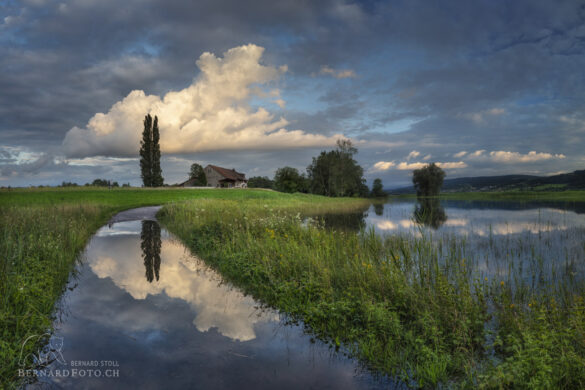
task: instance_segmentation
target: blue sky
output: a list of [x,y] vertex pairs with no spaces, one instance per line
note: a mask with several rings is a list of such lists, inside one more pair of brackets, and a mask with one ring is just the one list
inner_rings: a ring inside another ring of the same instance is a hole
[[336,0],[318,1],[138,1],[89,0],[77,1],[22,0],[2,2],[0,12],[0,186],[58,184],[64,181],[87,182],[99,177],[140,185],[136,138],[141,130],[140,118],[150,112],[160,116],[165,181],[171,184],[184,180],[192,162],[237,168],[249,176],[272,175],[278,167],[289,165],[303,170],[320,151],[330,149],[339,136],[350,137],[359,149],[357,160],[364,168],[368,182],[379,176],[388,188],[409,184],[412,170],[430,161],[441,163],[450,178],[514,173],[547,175],[584,168],[585,102],[585,3],[578,1],[379,1],[357,2]]

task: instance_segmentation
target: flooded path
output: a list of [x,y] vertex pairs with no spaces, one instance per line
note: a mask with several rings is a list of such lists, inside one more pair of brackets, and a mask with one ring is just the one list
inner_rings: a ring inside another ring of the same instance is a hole
[[263,309],[250,297],[222,281],[221,277],[195,256],[156,222],[155,215],[159,208],[150,207],[121,212],[98,231],[87,246],[83,258],[60,303],[60,317],[50,341],[52,363],[40,373],[39,382],[28,387],[84,389],[172,388],[231,389],[364,389],[397,387],[391,383],[377,379],[360,369],[358,364],[304,333],[300,325],[287,325],[276,311]]

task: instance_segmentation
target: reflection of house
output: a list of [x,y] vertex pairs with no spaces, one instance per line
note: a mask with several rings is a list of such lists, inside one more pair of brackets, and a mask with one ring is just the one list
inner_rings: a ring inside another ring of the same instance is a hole
[[207,165],[204,169],[207,181],[207,185],[213,187],[224,187],[229,188],[236,187],[243,188],[247,187],[248,180],[245,178],[245,174],[235,171],[235,169],[228,169],[212,165]]

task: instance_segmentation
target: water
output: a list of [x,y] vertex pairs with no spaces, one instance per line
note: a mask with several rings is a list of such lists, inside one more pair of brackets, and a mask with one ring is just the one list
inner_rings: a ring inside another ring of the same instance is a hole
[[448,257],[456,257],[469,263],[474,277],[509,281],[512,277],[519,279],[529,288],[536,291],[545,285],[564,284],[564,288],[578,287],[585,278],[585,209],[581,204],[554,202],[522,202],[444,201],[433,200],[420,202],[409,200],[405,201],[392,201],[382,205],[373,205],[362,214],[364,228],[374,230],[381,235],[400,235],[408,238],[425,236],[432,240],[443,260]]
[[274,310],[260,308],[258,303],[223,281],[219,275],[194,256],[153,219],[156,208],[144,208],[119,214],[111,224],[100,229],[88,244],[76,276],[69,284],[69,289],[60,302],[60,318],[47,348],[36,356],[37,361],[52,362],[39,372],[39,381],[28,387],[46,387],[80,389],[106,388],[111,389],[139,388],[144,389],[174,388],[229,389],[299,389],[303,388],[360,389],[402,387],[383,378],[377,379],[362,370],[357,363],[304,333],[301,325],[290,325]]

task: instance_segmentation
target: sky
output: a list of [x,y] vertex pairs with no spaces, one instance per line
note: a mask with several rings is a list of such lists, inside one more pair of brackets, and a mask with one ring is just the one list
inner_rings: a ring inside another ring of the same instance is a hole
[[387,189],[410,185],[412,170],[434,161],[444,169],[448,178],[508,174],[547,175],[585,169],[585,1],[488,0],[400,1],[205,0],[194,2],[175,0],[81,0],[69,1],[29,0],[0,2],[0,186],[57,185],[64,181],[83,184],[99,177],[140,186],[139,145],[145,114],[158,115],[161,134],[162,168],[166,184],[186,181],[191,163],[220,165],[254,176],[273,176],[277,168],[290,165],[304,172],[314,156],[333,148],[337,139],[349,137],[358,149],[357,159],[369,184],[380,177]]

